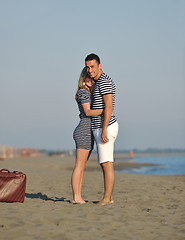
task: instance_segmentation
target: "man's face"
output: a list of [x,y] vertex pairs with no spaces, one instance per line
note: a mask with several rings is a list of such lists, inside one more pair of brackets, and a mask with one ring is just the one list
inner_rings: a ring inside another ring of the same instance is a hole
[[89,60],[91,61],[86,61],[85,63],[87,70],[87,71],[91,78],[96,79],[94,80],[98,80],[99,76],[100,78],[101,72],[101,64],[100,64],[95,60]]

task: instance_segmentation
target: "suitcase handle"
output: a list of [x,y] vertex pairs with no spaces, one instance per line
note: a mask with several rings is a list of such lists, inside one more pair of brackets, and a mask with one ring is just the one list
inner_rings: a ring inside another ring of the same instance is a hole
[[[1,169],[0,172],[4,172],[11,173],[8,169]],[[24,174],[21,172],[17,171],[13,171],[14,174]]]
[[17,171],[13,171],[14,174],[22,174],[22,172]]
[[6,172],[10,173],[11,172],[7,169],[1,169],[0,172]]

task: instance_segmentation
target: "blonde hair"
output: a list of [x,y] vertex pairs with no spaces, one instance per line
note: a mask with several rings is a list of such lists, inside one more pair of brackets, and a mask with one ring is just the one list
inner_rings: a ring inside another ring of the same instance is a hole
[[93,79],[92,78],[93,85],[91,88],[86,87],[85,82],[86,78],[90,78],[91,80],[91,77],[88,75],[86,67],[84,67],[81,72],[80,77],[78,83],[78,85],[77,90],[75,95],[75,99],[77,99],[77,95],[79,90],[81,89],[85,89],[89,91],[90,95],[92,92],[95,84]]

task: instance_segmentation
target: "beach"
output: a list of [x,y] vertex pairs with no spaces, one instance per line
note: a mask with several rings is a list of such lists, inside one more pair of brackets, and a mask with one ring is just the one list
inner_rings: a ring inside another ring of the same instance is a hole
[[[11,239],[24,240],[30,240],[35,239],[40,240],[53,239],[59,240],[112,239],[157,240],[183,240],[185,237],[185,176],[162,176],[142,175],[115,173],[115,178],[114,197],[115,203],[104,206],[97,206],[95,203],[102,199],[103,193],[103,179],[101,169],[97,162],[97,157],[93,155],[88,162],[85,170],[82,193],[83,198],[87,201],[85,204],[71,204],[72,195],[71,186],[71,174],[74,166],[75,156],[61,156],[30,158],[8,159],[0,161],[0,169],[6,168],[12,171],[16,170],[24,172],[27,176],[27,183],[24,203],[0,203],[0,240],[13,240]],[[120,163],[116,159],[115,166],[115,170],[130,168],[140,166],[133,162],[124,161]]]

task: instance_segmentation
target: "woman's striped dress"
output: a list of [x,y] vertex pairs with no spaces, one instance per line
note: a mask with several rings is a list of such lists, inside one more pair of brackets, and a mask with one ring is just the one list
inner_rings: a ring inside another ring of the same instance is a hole
[[83,108],[82,104],[86,103],[90,103],[91,105],[91,97],[89,92],[85,89],[80,89],[77,94],[77,102],[81,117],[80,121],[78,125],[75,129],[73,133],[73,137],[75,141],[76,147],[77,148],[83,149],[92,150],[94,145],[94,139],[93,134],[91,128],[91,117],[86,116],[84,111]]

